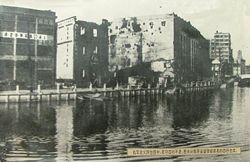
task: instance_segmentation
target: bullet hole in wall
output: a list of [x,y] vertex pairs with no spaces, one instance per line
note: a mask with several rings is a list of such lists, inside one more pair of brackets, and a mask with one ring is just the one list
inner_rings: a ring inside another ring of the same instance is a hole
[[125,44],[125,48],[131,48],[131,44]]
[[166,21],[162,21],[161,24],[163,26],[167,25],[166,24]]
[[154,26],[153,22],[150,22],[149,24],[151,29],[153,29],[153,24]]

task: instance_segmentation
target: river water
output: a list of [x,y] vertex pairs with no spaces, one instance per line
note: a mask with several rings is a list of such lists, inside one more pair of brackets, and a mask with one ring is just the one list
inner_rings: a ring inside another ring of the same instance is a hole
[[[204,93],[199,93],[183,96],[146,96],[131,98],[122,98],[104,102],[94,101],[42,103],[4,104],[0,104],[0,157],[8,161],[56,161],[60,162],[69,161],[172,161],[176,162],[183,161],[250,161],[250,88],[240,88],[236,87],[231,89],[220,90]],[[126,148],[188,148],[191,147],[241,147],[241,154],[235,155],[191,156],[185,156],[143,157],[128,157],[126,154]]]

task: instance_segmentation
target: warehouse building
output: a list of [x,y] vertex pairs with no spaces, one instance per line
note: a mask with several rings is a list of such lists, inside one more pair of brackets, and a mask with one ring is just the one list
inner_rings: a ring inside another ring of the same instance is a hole
[[211,65],[209,55],[209,41],[204,38],[197,29],[188,22],[179,17],[175,13],[171,14],[125,18],[114,20],[109,27],[109,70],[113,72],[132,67],[138,64],[152,62],[159,60],[165,60],[157,63],[162,63],[165,70],[161,70],[168,74],[172,73],[178,82],[207,79],[211,73]]
[[37,83],[50,84],[54,83],[55,73],[55,21],[56,17],[55,12],[50,11],[46,11],[15,7],[5,6],[0,6],[0,79],[2,82],[6,81],[10,82],[14,81],[23,83],[28,84],[28,83],[36,85]]
[[68,83],[75,83],[79,87],[86,87],[91,83],[94,85],[98,86],[105,82],[108,76],[108,24],[109,24],[107,20],[103,20],[100,25],[95,23],[78,20],[74,17],[71,17],[57,22],[57,64],[56,76],[57,82]]

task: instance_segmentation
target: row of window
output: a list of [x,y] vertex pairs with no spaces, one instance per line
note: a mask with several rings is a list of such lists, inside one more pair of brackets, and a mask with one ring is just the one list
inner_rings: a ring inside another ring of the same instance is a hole
[[224,45],[228,46],[230,44],[228,43],[211,43],[212,46],[219,45],[223,46]]
[[230,36],[228,35],[215,35],[214,38],[228,38]]
[[3,37],[16,38],[22,38],[29,39],[27,38],[31,39],[46,40],[48,39],[46,35],[31,34],[29,34],[29,38],[27,33],[8,32],[5,32],[1,35],[3,35]]
[[[97,30],[98,29],[94,29],[92,30],[93,34],[93,37],[97,37],[97,33],[98,35]],[[85,34],[85,29],[86,28],[82,27],[80,29],[80,34],[83,35]]]
[[[86,53],[86,47],[84,45],[82,48],[82,54],[85,55]],[[98,50],[98,47],[96,46],[93,52],[95,54],[97,54]],[[66,48],[67,52],[69,52],[68,45],[67,43],[67,50]]]
[[[82,49],[82,54],[85,55],[86,53],[86,47],[83,46]],[[97,54],[98,50],[97,46],[96,46],[93,52],[95,54]]]
[[[161,21],[161,26],[166,26],[166,21]],[[154,24],[153,22],[149,22],[149,25],[152,29]],[[117,26],[115,26],[115,29],[118,30],[120,28]],[[146,25],[146,23],[144,22],[141,24]],[[128,26],[130,26],[130,22],[128,22]]]
[[38,21],[39,24],[52,25],[54,25],[54,20],[45,18],[39,18]]

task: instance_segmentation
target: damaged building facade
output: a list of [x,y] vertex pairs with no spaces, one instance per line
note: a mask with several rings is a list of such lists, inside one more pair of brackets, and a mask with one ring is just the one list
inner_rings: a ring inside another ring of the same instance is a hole
[[[210,71],[211,67],[209,55],[209,41],[204,38],[196,28],[175,14],[168,14],[166,15],[161,15],[140,17],[124,18],[113,21],[109,27],[109,70],[113,72],[123,69],[130,68],[138,64],[151,62],[155,65],[151,66],[153,71],[165,73],[167,75],[173,74],[175,80],[180,82],[196,80],[202,80],[208,78],[210,75]],[[163,64],[158,66],[154,64]]]
[[55,73],[55,21],[56,17],[55,12],[15,7],[4,6],[0,6],[0,74],[0,81],[6,81],[11,82],[13,81],[20,82],[27,85],[28,83],[37,84],[37,83],[50,84],[54,83]]
[[77,84],[77,86],[82,87],[86,87],[91,83],[95,85],[100,85],[105,81],[108,76],[108,21],[103,19],[102,24],[99,25],[95,23],[78,20],[74,16],[66,19],[62,20],[57,23],[57,65],[56,76],[57,82],[69,82]]

